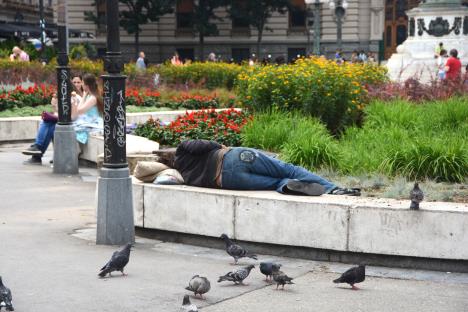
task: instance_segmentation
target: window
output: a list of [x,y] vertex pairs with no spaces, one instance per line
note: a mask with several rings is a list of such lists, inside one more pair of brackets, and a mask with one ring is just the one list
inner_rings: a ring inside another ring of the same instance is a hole
[[306,49],[304,48],[288,48],[288,62],[292,62],[292,61],[297,59],[299,57],[305,56],[306,54]]
[[194,4],[193,0],[182,0],[177,2],[176,12],[177,28],[178,29],[192,29],[193,27],[193,16]]
[[[249,24],[247,20],[243,18],[236,17],[232,17],[232,28],[249,28]],[[247,2],[247,0],[235,0],[233,4],[238,12],[243,13],[241,12],[246,12]]]
[[179,56],[179,59],[184,62],[187,60],[189,60],[193,61],[194,59],[194,49],[192,48],[178,48],[176,50]]
[[232,58],[236,63],[240,63],[245,60],[248,60],[250,56],[250,49],[248,48],[232,48]]
[[307,15],[305,1],[303,0],[291,0],[291,7],[289,11],[289,27],[292,28],[305,28],[306,26]]

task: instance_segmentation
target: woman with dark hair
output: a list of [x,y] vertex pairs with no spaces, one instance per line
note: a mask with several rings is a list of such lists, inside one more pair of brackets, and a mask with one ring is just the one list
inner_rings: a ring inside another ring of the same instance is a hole
[[76,133],[76,138],[79,143],[86,144],[88,140],[89,133],[102,131],[103,127],[102,112],[103,114],[103,101],[99,91],[95,76],[91,74],[86,74],[83,78],[83,86],[84,92],[81,101],[72,100],[72,109],[71,116],[74,121],[74,126]]
[[[22,151],[23,154],[33,156],[23,163],[27,164],[40,164],[43,162],[41,160],[43,155],[47,149],[54,136],[55,127],[57,120],[52,120],[43,119],[40,124],[36,138],[35,143],[25,150]],[[74,101],[81,101],[82,96],[84,91],[83,86],[83,80],[80,74],[72,75],[72,83],[75,90],[71,93],[75,95],[72,99]],[[57,117],[58,105],[58,99],[55,93],[52,98],[51,103],[54,113]]]
[[447,60],[445,64],[446,79],[453,82],[457,82],[460,81],[461,77],[461,70],[462,64],[460,60],[458,58],[458,52],[456,49],[452,49],[449,53],[450,57]]

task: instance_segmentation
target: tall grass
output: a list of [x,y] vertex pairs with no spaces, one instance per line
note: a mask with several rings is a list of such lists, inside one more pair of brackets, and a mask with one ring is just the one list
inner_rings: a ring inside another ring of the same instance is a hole
[[413,104],[403,101],[383,102],[375,101],[365,109],[366,116],[362,127],[353,126],[347,129],[339,139],[330,136],[323,124],[316,119],[290,114],[285,114],[276,112],[260,114],[243,130],[243,144],[249,146],[280,152],[283,160],[311,169],[327,168],[342,174],[358,175],[369,174],[383,174],[390,177],[401,176],[413,180],[435,179],[436,181],[463,182],[468,176],[468,98],[457,98],[444,101]]

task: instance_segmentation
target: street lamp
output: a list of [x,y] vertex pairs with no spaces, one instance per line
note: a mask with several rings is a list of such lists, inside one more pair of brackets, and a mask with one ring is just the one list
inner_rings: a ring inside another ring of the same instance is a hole
[[121,74],[124,68],[120,48],[119,21],[119,5],[118,0],[106,0],[107,28],[107,50],[104,62],[104,68],[107,74],[101,76],[103,80],[104,124],[104,162],[98,180],[98,199],[96,244],[121,245],[134,242],[134,233],[132,182],[130,177],[126,154],[126,120],[125,97],[125,84],[126,76]]
[[[329,0],[305,0],[307,7],[307,22],[308,40],[310,37],[310,27],[313,23],[314,29],[313,55],[320,55],[320,43],[321,33],[320,35],[321,27],[321,23],[320,19],[321,15],[320,9],[320,5]],[[314,3],[314,9],[312,13],[311,6]]]
[[56,125],[54,137],[54,161],[53,172],[60,174],[77,174],[79,170],[77,152],[75,133],[71,118],[71,85],[70,68],[68,64],[68,40],[67,17],[67,0],[57,0],[57,7],[58,44],[57,71],[57,87],[58,109],[58,124]]
[[41,47],[41,51],[40,55],[41,61],[44,65],[46,62],[46,60],[44,52],[45,52],[45,41],[46,37],[45,28],[44,7],[43,0],[39,0],[39,13],[40,19],[39,23],[41,35],[40,34]]
[[337,24],[337,41],[338,49],[342,49],[342,26],[343,20],[346,14],[346,11],[349,5],[347,1],[348,0],[330,0],[329,5],[330,9],[333,13],[335,17],[335,20]]

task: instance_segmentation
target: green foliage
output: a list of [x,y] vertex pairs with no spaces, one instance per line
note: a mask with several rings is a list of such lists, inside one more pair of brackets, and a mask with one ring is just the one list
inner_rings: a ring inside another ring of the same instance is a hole
[[69,55],[71,59],[87,59],[88,57],[87,51],[85,47],[85,46],[80,44],[80,45],[73,46],[70,51]]
[[333,134],[337,134],[344,130],[346,126],[361,123],[362,111],[368,100],[366,86],[368,84],[382,83],[386,78],[386,72],[385,68],[364,64],[347,64],[339,65],[332,61],[321,58],[299,59],[294,65],[280,65],[256,66],[245,68],[236,81],[237,91],[243,105],[257,111],[266,111],[272,108],[282,111],[300,111],[307,115],[319,118],[324,122]]
[[468,176],[468,98],[455,98],[448,101],[430,102],[419,105],[398,101],[388,103],[374,102],[365,109],[366,116],[362,128],[355,126],[347,128],[339,139],[330,137],[323,126],[314,119],[276,111],[265,113],[257,113],[254,119],[242,131],[243,145],[275,151],[281,151],[281,159],[314,170],[322,167],[346,175],[383,174],[391,177],[400,176],[413,180],[435,179],[436,181],[463,182]]
[[251,122],[250,122],[242,129],[242,143],[246,146],[277,152],[281,150],[283,144],[291,139],[291,129],[293,129],[294,120],[295,116],[291,117],[289,113],[285,113],[277,111],[272,111],[270,112],[256,114]]

